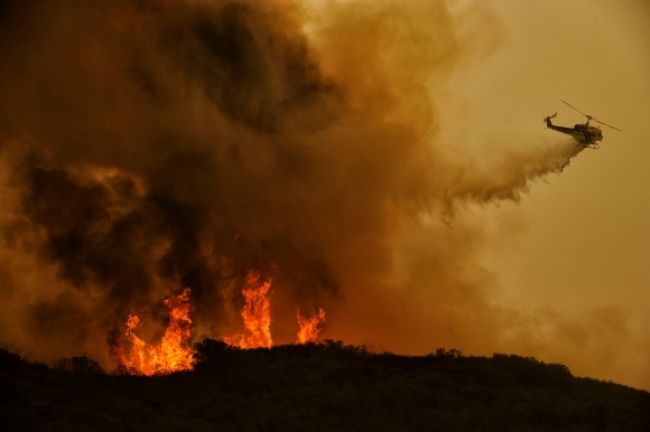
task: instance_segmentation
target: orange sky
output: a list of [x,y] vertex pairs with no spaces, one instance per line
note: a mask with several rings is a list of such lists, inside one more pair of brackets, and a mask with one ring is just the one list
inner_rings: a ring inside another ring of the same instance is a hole
[[[541,118],[558,111],[557,124],[572,125],[584,120],[560,102],[562,98],[624,130],[623,134],[606,128],[601,150],[582,152],[562,175],[551,175],[534,185],[520,204],[505,203],[476,212],[490,222],[484,263],[497,277],[503,303],[534,314],[559,314],[572,325],[562,330],[549,330],[549,346],[536,355],[551,361],[565,362],[578,374],[588,374],[650,389],[650,221],[650,154],[648,124],[650,110],[650,4],[645,1],[533,1],[501,0],[488,3],[503,25],[502,41],[492,55],[456,76],[450,92],[449,135],[466,137],[475,148],[483,144],[485,137],[493,137],[491,151],[513,146],[528,146],[551,138],[555,132],[545,129]],[[454,123],[454,117],[462,117],[462,123]],[[603,352],[616,349],[616,355]]]

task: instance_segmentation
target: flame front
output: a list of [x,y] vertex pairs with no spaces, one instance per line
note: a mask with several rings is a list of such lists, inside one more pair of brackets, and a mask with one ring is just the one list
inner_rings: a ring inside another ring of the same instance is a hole
[[302,344],[317,342],[318,336],[322,329],[320,327],[321,325],[326,319],[325,311],[321,308],[319,308],[317,313],[311,317],[303,317],[298,309],[297,314],[297,321],[299,326],[299,330],[297,334],[297,343]]
[[127,354],[121,347],[118,348],[117,359],[119,364],[128,372],[148,376],[192,369],[194,362],[194,351],[188,343],[191,338],[190,299],[190,289],[186,288],[178,295],[167,298],[162,302],[169,310],[169,323],[159,344],[152,346],[136,335],[135,331],[143,322],[137,314],[130,314],[126,323],[126,331],[125,335],[128,341],[129,349]]
[[241,315],[244,325],[249,334],[240,333],[224,337],[224,343],[244,349],[263,348],[270,348],[272,345],[272,340],[270,328],[271,321],[269,292],[271,287],[271,280],[261,282],[259,273],[252,271],[247,274],[245,281],[245,287],[241,290],[245,303],[241,311]]

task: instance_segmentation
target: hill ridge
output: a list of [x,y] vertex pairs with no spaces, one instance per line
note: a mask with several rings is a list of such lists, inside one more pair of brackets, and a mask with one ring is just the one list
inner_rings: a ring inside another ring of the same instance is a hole
[[405,356],[389,353],[370,353],[363,347],[347,346],[335,340],[318,344],[278,346],[270,349],[242,350],[230,347],[219,341],[207,339],[197,345],[197,363],[193,371],[150,377],[104,373],[95,362],[84,357],[63,360],[53,367],[28,362],[5,350],[0,350],[1,416],[5,430],[64,430],[68,431],[103,430],[245,431],[418,430],[567,430],[650,431],[650,393],[614,383],[574,377],[564,365],[544,363],[529,357],[497,353],[490,357],[464,356],[459,351],[440,349],[426,356]]

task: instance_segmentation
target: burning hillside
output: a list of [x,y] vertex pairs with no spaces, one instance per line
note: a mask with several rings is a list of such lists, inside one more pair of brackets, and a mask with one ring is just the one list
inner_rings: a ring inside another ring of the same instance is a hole
[[[169,310],[168,324],[160,343],[155,345],[150,345],[135,334],[142,320],[135,314],[129,315],[126,323],[125,342],[117,343],[115,350],[116,361],[125,372],[146,375],[162,374],[191,369],[194,363],[194,351],[189,344],[191,336],[191,325],[189,301],[190,288],[186,288],[177,296],[165,299],[164,304]],[[128,344],[128,348],[123,347]]]
[[[140,375],[157,375],[193,369],[195,351],[192,346],[192,325],[190,303],[190,288],[185,288],[180,294],[164,299],[163,303],[168,309],[167,326],[159,343],[149,344],[135,333],[143,322],[137,314],[129,314],[125,325],[126,331],[112,342],[112,354],[121,372]],[[243,324],[248,333],[223,336],[223,340],[230,346],[245,349],[272,348],[270,305],[269,295],[271,280],[260,282],[258,273],[252,272],[247,275],[242,293],[245,300],[241,313]],[[303,344],[317,342],[321,330],[320,325],[325,321],[325,311],[320,307],[317,314],[312,317],[303,317],[298,311],[297,318],[298,329],[296,343]]]

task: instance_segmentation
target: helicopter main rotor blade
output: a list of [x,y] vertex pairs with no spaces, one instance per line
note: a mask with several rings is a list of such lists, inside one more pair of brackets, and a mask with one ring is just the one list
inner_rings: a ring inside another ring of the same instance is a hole
[[601,124],[609,127],[615,130],[623,132],[622,131],[622,130],[614,126],[608,124],[604,122],[597,119],[593,119],[591,120]]
[[585,113],[575,107],[569,103],[563,100],[560,101],[562,102],[573,109],[587,117],[590,121],[594,121],[601,124],[611,128],[615,130],[623,132],[622,131],[622,130],[614,126],[608,124],[602,121],[597,119],[591,115]]
[[587,116],[586,117],[591,119],[592,117],[592,116],[583,112],[575,107],[569,103],[563,100],[560,101],[562,102],[568,106],[575,110],[583,115]]

